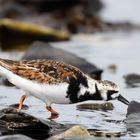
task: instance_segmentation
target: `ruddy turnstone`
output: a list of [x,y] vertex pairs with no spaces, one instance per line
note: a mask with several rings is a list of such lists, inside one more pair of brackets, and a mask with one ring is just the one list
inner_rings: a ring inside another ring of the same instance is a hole
[[29,96],[33,96],[43,101],[46,105],[47,110],[51,112],[51,114],[58,114],[51,106],[52,103],[61,104],[67,104],[80,102],[88,100],[102,100],[109,101],[107,100],[117,99],[124,103],[128,105],[129,103],[126,99],[119,94],[119,90],[118,86],[114,83],[110,81],[106,80],[101,81],[92,79],[77,68],[71,65],[63,63],[64,62],[59,62],[52,60],[43,60],[19,61],[15,61],[4,59],[0,59],[0,73],[8,79],[11,83],[25,91],[25,94],[21,96],[20,102],[18,110],[19,112],[22,108],[22,106],[25,98]]

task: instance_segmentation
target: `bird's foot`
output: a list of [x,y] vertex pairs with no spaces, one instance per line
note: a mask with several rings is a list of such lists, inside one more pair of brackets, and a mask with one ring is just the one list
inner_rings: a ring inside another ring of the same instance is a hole
[[46,108],[50,113],[51,111],[51,114],[55,115],[53,114],[58,115],[58,113],[50,106],[46,106]]
[[59,117],[59,114],[58,113],[56,114],[51,113],[50,117],[47,119],[52,120],[53,120]]
[[52,119],[50,120],[58,118],[59,114],[50,106],[46,106],[46,108],[50,113],[51,111],[51,117],[50,115],[49,119]]

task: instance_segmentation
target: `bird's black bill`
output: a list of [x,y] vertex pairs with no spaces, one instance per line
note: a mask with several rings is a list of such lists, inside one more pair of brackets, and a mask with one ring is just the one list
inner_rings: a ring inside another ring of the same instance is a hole
[[129,105],[129,101],[125,99],[122,95],[119,95],[117,99],[123,103],[127,105]]

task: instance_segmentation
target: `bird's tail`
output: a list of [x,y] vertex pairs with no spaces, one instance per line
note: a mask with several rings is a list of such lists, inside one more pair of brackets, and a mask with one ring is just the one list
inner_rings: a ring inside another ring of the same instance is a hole
[[6,59],[4,59],[0,58],[0,66],[1,66],[9,70],[11,70],[13,65],[14,65],[18,62],[10,60]]

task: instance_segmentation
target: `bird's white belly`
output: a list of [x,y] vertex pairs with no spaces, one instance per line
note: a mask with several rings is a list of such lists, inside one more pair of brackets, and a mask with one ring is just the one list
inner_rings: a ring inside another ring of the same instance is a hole
[[68,83],[53,84],[54,85],[48,84],[41,84],[34,81],[28,80],[17,75],[12,73],[12,72],[0,66],[0,73],[1,73],[7,77],[9,81],[18,87],[24,90],[30,95],[42,100],[44,102],[49,104],[53,103],[60,104],[67,104],[71,101],[67,98],[66,97],[67,95]]

